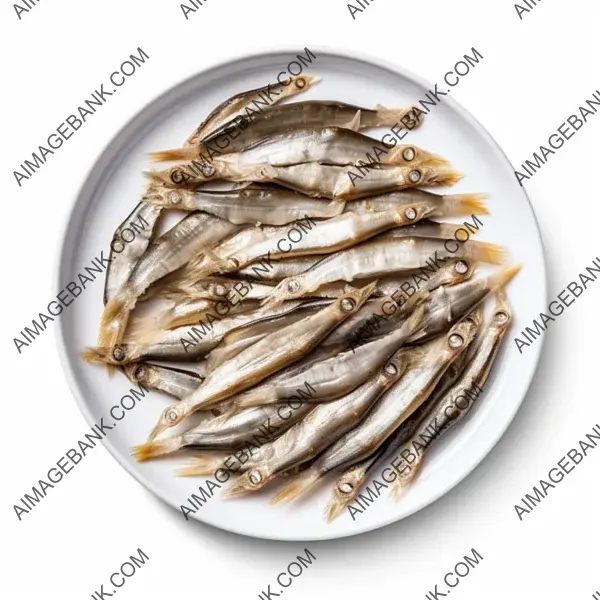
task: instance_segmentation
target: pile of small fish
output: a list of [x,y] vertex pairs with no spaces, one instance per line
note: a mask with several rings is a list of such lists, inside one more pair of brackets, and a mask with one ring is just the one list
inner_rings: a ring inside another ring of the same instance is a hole
[[[406,448],[417,449],[391,486],[398,491],[416,477],[429,444],[466,415],[483,389],[512,316],[503,288],[520,269],[516,265],[473,277],[477,263],[503,264],[507,257],[502,246],[459,237],[461,225],[431,219],[489,214],[482,194],[440,195],[418,188],[452,184],[460,178],[444,159],[414,145],[385,145],[358,130],[393,125],[406,118],[421,126],[416,108],[363,108],[334,101],[277,102],[310,89],[318,79],[304,75],[276,87],[277,101],[239,126],[244,113],[267,88],[242,92],[219,105],[179,148],[151,154],[158,161],[193,161],[151,173],[142,200],[114,234],[117,240],[130,220],[141,217],[149,226],[119,253],[111,251],[98,344],[83,353],[85,360],[119,368],[128,378],[176,399],[164,410],[146,443],[132,449],[139,461],[183,451],[192,452],[193,462],[179,474],[205,476],[223,468],[228,454],[254,441],[267,423],[272,434],[236,472],[238,476],[224,492],[226,496],[252,492],[284,476],[289,481],[272,500],[289,501],[304,493],[330,471],[342,471],[326,513],[330,521],[349,504],[379,467]],[[354,181],[347,172],[373,153],[379,147],[379,158]],[[157,232],[160,214],[182,215],[188,214],[160,236]],[[149,315],[129,318],[140,305],[163,307]],[[155,438],[185,420],[186,429],[168,437]],[[491,295],[494,299],[491,317],[484,319],[483,303]],[[193,370],[178,369],[171,362],[187,362]],[[203,417],[199,424],[189,421],[193,412]],[[148,363],[150,359],[167,361],[167,365]]]

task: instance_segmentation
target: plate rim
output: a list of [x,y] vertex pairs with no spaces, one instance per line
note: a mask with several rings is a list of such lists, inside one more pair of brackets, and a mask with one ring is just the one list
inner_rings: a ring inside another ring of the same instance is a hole
[[[237,52],[230,58],[219,61],[171,85],[167,89],[151,99],[122,125],[112,137],[87,171],[64,219],[60,233],[61,240],[55,268],[54,285],[58,293],[62,288],[63,257],[67,254],[70,239],[68,234],[73,220],[86,202],[85,196],[98,185],[107,167],[115,156],[117,147],[122,150],[132,136],[127,134],[128,130],[138,130],[156,103],[163,103],[170,95],[177,95],[197,78],[244,62],[260,60],[273,56],[298,53],[299,49],[281,45],[247,53]],[[436,502],[451,491],[468,477],[486,458],[504,435],[524,402],[538,368],[546,336],[541,336],[534,351],[534,365],[530,372],[528,380],[522,382],[521,398],[515,405],[506,422],[488,441],[475,459],[471,459],[458,477],[422,501],[415,504],[410,511],[400,516],[388,518],[374,525],[370,523],[348,531],[326,533],[322,535],[306,537],[288,536],[274,536],[229,525],[217,525],[199,516],[199,512],[193,513],[191,518],[216,529],[255,538],[286,542],[293,541],[323,541],[350,537],[376,530],[404,520]],[[306,47],[318,56],[318,52],[334,57],[361,62],[368,66],[381,68],[411,81],[424,89],[431,89],[431,83],[408,68],[368,53],[319,44]],[[56,337],[61,365],[69,387],[84,418],[90,427],[96,422],[89,408],[74,372],[68,354],[63,319],[59,319]],[[112,442],[109,436],[105,436],[101,442],[121,467],[162,502],[178,511],[178,506],[163,495],[160,488],[122,456]],[[485,127],[471,113],[451,96],[443,100],[464,119],[499,152],[510,167],[514,168],[508,156]],[[544,306],[548,301],[548,259],[539,222],[525,186],[520,186],[530,209],[542,253]]]

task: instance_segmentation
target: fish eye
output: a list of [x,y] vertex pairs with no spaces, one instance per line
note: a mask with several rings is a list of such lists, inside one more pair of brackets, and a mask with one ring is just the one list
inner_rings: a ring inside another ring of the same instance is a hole
[[212,177],[215,173],[215,168],[210,165],[202,165],[201,170],[202,175],[206,178],[208,178]]
[[460,412],[456,406],[451,406],[450,409],[449,414],[446,413],[448,417],[452,420],[454,420],[458,418],[460,414]]
[[233,267],[237,269],[238,268],[240,263],[239,262],[236,258],[229,258],[228,260]]
[[420,181],[421,177],[422,176],[420,171],[416,169],[412,170],[409,174],[409,180],[413,183],[417,183]]
[[176,168],[175,168],[170,172],[170,177],[173,182],[174,183],[178,184],[182,182],[183,180],[183,174],[181,170]]
[[412,161],[415,158],[416,154],[415,149],[411,147],[407,147],[403,152],[403,158],[408,162]]
[[352,484],[348,482],[343,482],[339,484],[338,483],[337,489],[343,494],[348,494],[352,492],[354,488]]
[[176,411],[172,410],[170,410],[167,414],[166,416],[168,421],[169,421],[172,423],[174,423],[178,418]]
[[249,479],[251,483],[255,485],[259,484],[262,480],[262,476],[260,472],[256,469],[249,472]]
[[460,335],[456,334],[453,334],[449,336],[448,342],[451,348],[455,349],[459,348],[464,344],[464,340],[463,339]]
[[341,307],[344,312],[350,312],[354,309],[355,305],[355,301],[350,298],[344,298],[341,303]]
[[294,293],[298,291],[299,287],[300,287],[298,282],[294,280],[293,280],[288,283],[287,288],[289,293]]
[[496,313],[494,318],[497,323],[502,324],[506,323],[508,321],[508,317],[507,313],[503,311],[500,311]]
[[215,288],[215,294],[219,296],[223,296],[227,294],[227,289],[222,284],[218,284]]
[[390,362],[385,366],[384,371],[385,374],[393,377],[397,375],[398,373],[398,369],[396,365],[394,363]]
[[170,195],[169,199],[171,204],[176,205],[180,203],[182,199],[180,194],[176,191],[173,191]]
[[306,80],[303,78],[298,78],[300,79],[296,79],[295,84],[298,89],[303,89],[306,85]]
[[125,358],[125,353],[123,349],[119,346],[118,346],[113,349],[112,355],[114,359],[115,360],[119,362],[123,361]]
[[414,207],[408,207],[405,212],[406,219],[413,220],[417,217],[417,212]]
[[459,274],[465,274],[467,273],[469,269],[468,264],[464,261],[461,260],[456,262],[455,267],[455,271]]
[[146,369],[144,365],[138,365],[134,372],[134,377],[135,379],[139,379],[143,378],[146,374]]

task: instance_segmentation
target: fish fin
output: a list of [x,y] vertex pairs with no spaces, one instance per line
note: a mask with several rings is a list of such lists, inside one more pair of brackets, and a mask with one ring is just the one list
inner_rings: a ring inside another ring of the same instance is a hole
[[489,215],[490,213],[484,201],[490,196],[481,192],[480,194],[465,194],[447,195],[443,196],[443,201],[441,209],[442,213],[440,216],[445,216],[454,217],[476,215]]
[[380,104],[378,104],[374,107],[377,114],[377,126],[394,126],[408,117],[412,121],[416,123],[409,129],[412,129],[417,126],[422,122],[422,111],[414,107],[392,108],[388,108]]
[[512,266],[496,272],[492,274],[488,277],[488,284],[491,290],[495,290],[504,286],[513,279],[514,276],[521,270],[522,266],[521,264],[517,264]]
[[[505,248],[500,245],[491,243],[473,241],[471,244],[470,258],[474,259],[475,261],[499,265],[505,263],[507,259],[507,253]],[[519,267],[517,271],[521,268]]]
[[87,362],[94,363],[110,364],[112,360],[112,349],[110,348],[100,347],[88,347],[81,353],[81,357]]
[[187,160],[190,161],[200,156],[200,148],[197,146],[193,146],[189,147],[185,147],[174,149],[152,152],[148,154],[151,161],[156,162]]
[[[260,468],[252,468],[251,470],[244,473],[234,482],[227,488],[223,490],[221,496],[225,498],[248,493],[253,492],[258,490],[268,483],[270,479],[267,474],[263,472]],[[252,473],[254,477],[257,473],[260,479],[258,483],[253,483],[250,477]]]
[[362,111],[358,110],[354,116],[348,123],[344,125],[344,128],[354,131],[358,131],[360,130],[360,126]]
[[106,305],[102,315],[98,340],[98,345],[102,347],[112,347],[118,345],[123,339],[127,325],[130,313],[136,303],[137,295],[132,286],[126,285],[119,290],[119,291]]
[[180,476],[209,476],[222,467],[228,456],[226,452],[221,453],[217,452],[208,452],[203,455],[195,458],[190,462],[188,466],[180,469],[176,472]]
[[315,485],[321,477],[320,473],[315,468],[310,468],[299,475],[291,482],[284,487],[270,500],[270,504],[288,503],[302,495]]
[[131,454],[139,463],[150,459],[169,454],[183,448],[183,442],[180,435],[175,437],[167,438],[163,440],[146,443],[135,446],[131,449]]

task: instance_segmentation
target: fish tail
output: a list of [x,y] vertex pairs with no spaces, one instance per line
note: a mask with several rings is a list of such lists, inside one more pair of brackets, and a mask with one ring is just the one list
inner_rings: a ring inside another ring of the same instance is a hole
[[131,450],[131,454],[139,463],[159,456],[163,456],[176,451],[183,447],[183,441],[180,436],[177,436],[159,441],[151,442],[135,446]]
[[302,495],[315,485],[321,477],[320,473],[315,468],[310,468],[299,475],[291,482],[283,488],[271,499],[270,504],[288,503]]
[[99,347],[88,347],[81,353],[81,357],[87,362],[96,363],[110,364],[112,360],[112,355],[111,348]]
[[443,186],[448,185],[453,185],[460,181],[463,177],[463,175],[457,171],[453,169],[447,168],[441,168],[436,171],[434,175],[429,178],[426,185],[439,185]]
[[469,257],[478,262],[482,262],[486,263],[499,265],[505,263],[507,259],[507,253],[504,247],[497,244],[482,242],[474,242],[470,242],[470,246],[468,250]]
[[379,104],[375,106],[376,115],[377,126],[394,126],[401,122],[407,121],[406,126],[408,127],[409,120],[415,124],[409,129],[411,129],[422,123],[422,111],[420,111],[414,107],[388,108]]
[[186,160],[190,161],[200,157],[200,148],[197,146],[193,146],[189,147],[185,147],[174,149],[151,152],[149,155],[150,160],[154,162],[160,162],[173,161]]
[[506,268],[496,272],[492,274],[488,277],[488,285],[491,290],[501,288],[511,281],[516,274],[522,269],[522,265],[518,264]]
[[[226,498],[238,495],[246,494],[260,489],[270,480],[262,470],[257,468],[254,468],[244,473],[234,482],[227,488],[223,490],[222,497]],[[258,483],[254,483],[251,479],[251,477]]]
[[443,203],[439,216],[457,217],[475,215],[486,215],[491,214],[485,204],[485,200],[490,197],[488,194],[478,193],[480,194],[465,194],[447,195],[443,196]]
[[217,470],[223,467],[224,461],[227,461],[228,453],[222,453],[212,452],[195,458],[189,465],[178,470],[177,473],[180,476],[208,476],[213,474]]
[[134,288],[125,285],[106,305],[102,316],[98,340],[98,345],[104,347],[112,347],[120,344],[123,339],[131,311],[135,305],[137,298]]

